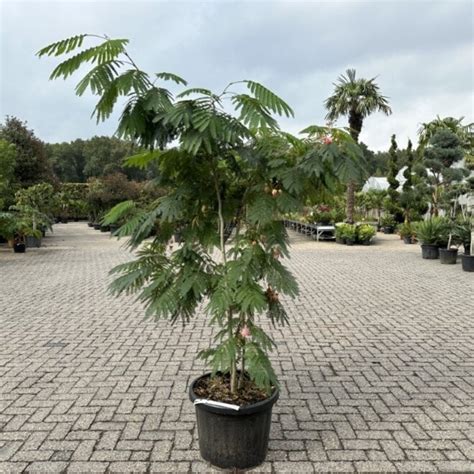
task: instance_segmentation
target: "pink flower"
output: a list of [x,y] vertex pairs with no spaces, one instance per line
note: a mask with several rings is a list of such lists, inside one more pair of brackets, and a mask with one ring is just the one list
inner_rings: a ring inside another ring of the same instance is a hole
[[333,140],[332,136],[328,135],[327,135],[322,138],[322,140],[323,144],[328,145],[332,144]]
[[240,335],[245,338],[252,336],[250,330],[247,325],[246,325],[244,326],[243,326],[240,332]]

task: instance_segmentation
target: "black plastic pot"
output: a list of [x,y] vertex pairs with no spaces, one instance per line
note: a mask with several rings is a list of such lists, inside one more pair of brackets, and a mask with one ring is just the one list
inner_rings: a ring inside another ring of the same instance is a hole
[[111,233],[113,234],[118,230],[119,226],[115,224],[111,224],[109,227]]
[[349,246],[353,246],[355,243],[355,239],[345,239],[345,244]]
[[38,248],[41,247],[41,238],[39,238],[32,236],[27,236],[26,239],[26,247],[32,248],[34,247]]
[[474,255],[465,255],[465,254],[461,256],[462,260],[462,267],[463,271],[470,272],[474,272]]
[[466,244],[466,243],[463,244],[464,250],[464,255],[470,255],[470,243]]
[[88,227],[94,227],[94,223],[93,222],[89,222],[87,223]]
[[446,249],[440,248],[439,250],[440,262],[442,264],[456,264],[457,259],[458,249]]
[[413,242],[412,237],[410,236],[405,236],[407,237],[403,237],[403,240],[405,244],[412,244]]
[[0,244],[5,243],[7,243],[7,239],[2,236],[0,236]]
[[93,227],[95,230],[100,230],[101,228],[101,224],[97,223],[95,223],[94,222]]
[[383,228],[383,233],[386,234],[393,234],[394,232],[394,227],[391,227],[387,226]]
[[[235,410],[229,408],[212,406],[201,404],[195,404],[199,439],[200,453],[204,460],[217,467],[224,469],[248,469],[259,465],[264,462],[267,453],[273,404],[278,400],[279,391],[275,390],[273,394],[266,400]],[[211,376],[207,374],[193,381],[189,389],[189,395],[193,404],[198,397],[194,392],[194,388],[197,382],[202,378]]]
[[101,225],[100,227],[100,231],[103,232],[108,232],[110,229],[111,228],[107,225]]
[[362,245],[369,246],[371,245],[371,240],[369,239],[365,240],[362,240],[361,243]]
[[438,259],[439,257],[439,248],[437,245],[427,244],[423,244],[421,245],[422,253],[422,258],[425,259]]
[[341,244],[345,244],[345,239],[340,237],[336,237],[336,243]]
[[15,253],[25,253],[26,249],[26,244],[24,243],[16,243],[13,245],[13,249]]

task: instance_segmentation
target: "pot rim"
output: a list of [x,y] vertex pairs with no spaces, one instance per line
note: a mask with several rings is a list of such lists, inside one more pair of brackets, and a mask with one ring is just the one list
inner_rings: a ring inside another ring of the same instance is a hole
[[[270,408],[275,404],[279,397],[279,390],[276,386],[273,392],[267,399],[248,405],[247,405],[236,410],[230,408],[214,406],[203,404],[195,405],[196,407],[208,412],[221,415],[244,416],[264,411]],[[189,387],[189,398],[194,403],[199,397],[195,394],[194,389],[197,382],[203,378],[212,376],[210,371],[193,380]]]

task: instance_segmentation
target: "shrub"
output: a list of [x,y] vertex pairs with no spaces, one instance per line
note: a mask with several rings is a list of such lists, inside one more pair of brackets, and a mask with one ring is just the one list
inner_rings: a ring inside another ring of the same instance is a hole
[[433,217],[431,218],[416,224],[415,228],[417,236],[421,243],[427,245],[435,245],[442,246],[447,244],[449,237],[450,223],[448,219],[441,217]]
[[381,219],[381,223],[382,227],[393,228],[396,226],[396,222],[394,216],[390,214],[385,214]]
[[368,224],[363,224],[357,227],[357,236],[359,241],[364,242],[370,241],[375,235],[376,234],[376,230],[375,229],[372,225]]

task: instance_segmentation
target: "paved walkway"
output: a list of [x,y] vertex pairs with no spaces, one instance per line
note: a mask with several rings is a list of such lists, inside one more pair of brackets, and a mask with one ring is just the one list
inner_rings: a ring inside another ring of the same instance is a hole
[[[419,247],[403,245],[395,236],[380,236],[378,245],[370,247],[347,247],[329,243],[317,243],[296,236],[290,266],[298,274],[302,296],[291,306],[292,326],[272,333],[279,344],[274,364],[282,382],[282,396],[275,408],[268,460],[258,472],[397,471],[474,471],[474,275],[462,272],[460,265],[442,267],[438,261],[421,260]],[[202,317],[184,329],[142,319],[142,309],[128,297],[116,299],[107,294],[107,271],[130,256],[117,242],[81,223],[55,226],[55,233],[44,240],[44,247],[18,256],[0,245],[0,472],[40,471],[99,472],[209,472],[211,468],[199,459],[193,410],[186,393],[187,382],[204,371],[203,365],[192,356],[208,343],[210,334]]]

